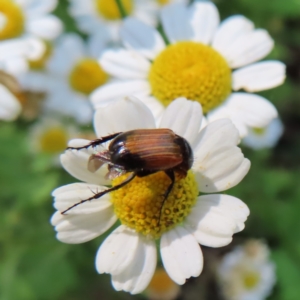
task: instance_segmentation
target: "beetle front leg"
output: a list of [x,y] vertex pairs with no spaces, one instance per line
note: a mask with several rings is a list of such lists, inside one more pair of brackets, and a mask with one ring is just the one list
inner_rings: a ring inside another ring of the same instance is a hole
[[92,141],[88,144],[84,146],[78,147],[67,147],[66,150],[77,150],[88,149],[90,147],[95,147],[104,143],[111,140],[120,134],[122,133],[120,132],[118,133],[117,133],[107,136],[97,139],[96,139]]
[[110,192],[113,191],[117,190],[127,184],[135,178],[136,174],[134,171],[133,173],[128,176],[125,180],[118,185],[115,186],[111,188],[109,188],[104,191],[97,193],[93,196],[89,198],[79,201],[81,202],[76,203],[68,208],[69,209],[67,209],[60,213],[63,214],[64,214],[73,208],[79,205],[92,200],[97,199]]
[[104,151],[96,154],[92,154],[89,158],[87,167],[90,172],[95,173],[101,166],[105,164],[109,164],[111,162],[110,158],[110,154],[108,151]]

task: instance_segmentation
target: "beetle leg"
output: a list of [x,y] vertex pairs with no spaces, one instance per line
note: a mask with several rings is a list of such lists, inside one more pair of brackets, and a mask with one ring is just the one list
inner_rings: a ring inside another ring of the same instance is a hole
[[108,165],[108,168],[109,172],[105,175],[105,179],[113,180],[114,179],[117,177],[118,177],[128,172],[128,171],[121,166],[115,165]]
[[164,204],[173,188],[175,183],[175,174],[173,169],[168,169],[170,170],[166,170],[165,173],[171,180],[171,183],[167,189],[164,195],[164,197],[160,210],[159,217],[158,226],[160,225],[160,221],[163,208]]
[[96,139],[92,141],[88,144],[84,146],[78,147],[67,147],[66,150],[77,150],[88,149],[90,147],[95,147],[101,144],[111,140],[120,134],[122,132],[118,132],[120,133],[117,133],[110,135],[97,139]]
[[127,184],[135,178],[136,174],[134,171],[131,175],[130,175],[122,182],[120,184],[113,187],[105,190],[101,192],[97,193],[93,196],[89,198],[82,200],[79,202],[71,206],[67,209],[60,213],[63,214],[64,214],[73,208],[88,201],[90,201],[94,199],[97,199],[110,192],[113,191],[117,190]]

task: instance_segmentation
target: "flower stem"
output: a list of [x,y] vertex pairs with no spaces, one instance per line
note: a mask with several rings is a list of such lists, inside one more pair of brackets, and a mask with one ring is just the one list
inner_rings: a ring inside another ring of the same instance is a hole
[[127,14],[125,9],[124,8],[123,4],[121,0],[115,0],[117,5],[120,12],[120,14],[122,18],[122,19],[126,18]]

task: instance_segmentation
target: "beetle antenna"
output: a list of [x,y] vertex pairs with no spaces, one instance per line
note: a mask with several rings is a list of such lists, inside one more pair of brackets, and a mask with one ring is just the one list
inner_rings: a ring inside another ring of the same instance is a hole
[[122,182],[120,184],[113,187],[105,190],[101,192],[95,194],[92,197],[82,200],[79,202],[71,206],[67,209],[60,213],[63,214],[63,215],[70,210],[79,205],[92,200],[95,199],[97,199],[108,193],[112,191],[118,190],[120,188],[124,186],[134,179],[136,175],[136,172],[134,172],[131,174]]
[[164,198],[160,209],[159,216],[158,227],[160,224],[160,223],[163,207],[168,197],[174,186],[175,182],[175,175],[174,170],[170,169],[172,170],[166,170],[165,173],[171,180],[171,183],[166,191],[164,195]]
[[67,147],[66,150],[77,150],[88,149],[90,147],[95,147],[101,144],[111,140],[120,134],[122,132],[118,132],[120,133],[117,133],[107,136],[97,139],[96,139],[92,141],[88,144],[84,146],[78,147]]

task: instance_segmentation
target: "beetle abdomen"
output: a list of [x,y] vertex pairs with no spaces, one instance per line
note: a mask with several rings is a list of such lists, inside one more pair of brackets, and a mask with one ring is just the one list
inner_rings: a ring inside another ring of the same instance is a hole
[[111,143],[109,147],[109,150],[111,154],[111,159],[114,164],[121,165],[130,170],[142,169],[155,171],[156,170],[164,170],[172,168],[180,164],[183,161],[181,147],[175,142],[176,136],[172,130],[168,129],[142,129],[138,130],[134,130],[123,133],[117,136]]

